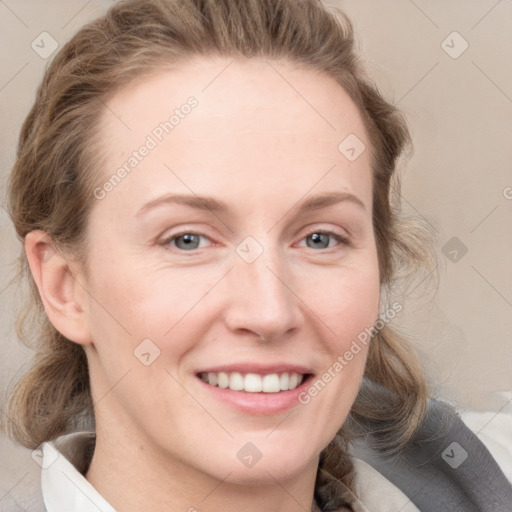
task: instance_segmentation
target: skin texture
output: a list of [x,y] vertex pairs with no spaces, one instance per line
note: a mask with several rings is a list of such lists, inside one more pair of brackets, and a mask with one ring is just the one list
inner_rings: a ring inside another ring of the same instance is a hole
[[[94,202],[88,226],[87,272],[61,252],[45,259],[52,242],[40,232],[30,232],[25,242],[30,265],[51,322],[67,337],[85,347],[89,364],[97,426],[97,447],[86,477],[115,508],[124,512],[143,510],[273,511],[290,512],[311,508],[319,453],[331,440],[347,416],[361,382],[367,351],[364,347],[311,402],[271,415],[248,414],[215,399],[194,373],[209,366],[243,362],[267,364],[283,362],[308,366],[318,378],[347,350],[360,332],[374,323],[379,314],[379,271],[372,222],[372,183],[370,163],[370,142],[357,108],[344,90],[332,78],[284,62],[244,61],[205,57],[172,70],[165,70],[127,86],[110,99],[101,122],[101,187],[160,124],[192,96],[199,102],[115,188]],[[146,203],[170,193],[213,197],[228,204],[229,212],[200,211],[182,204],[164,204],[137,214]],[[365,207],[348,200],[301,214],[296,206],[316,194],[345,191],[358,197]],[[350,134],[355,134],[368,148],[353,163],[340,153],[337,145]],[[133,353],[145,338],[159,348],[159,356],[147,367]],[[263,454],[253,467],[245,467],[236,454],[249,441]],[[248,251],[263,251],[251,264],[244,260],[236,249],[250,235],[254,240]],[[182,239],[170,238],[183,233],[201,234],[199,248],[187,248]],[[320,230],[332,231],[323,245],[316,246],[309,235]],[[335,234],[349,239],[349,246],[338,240]]]

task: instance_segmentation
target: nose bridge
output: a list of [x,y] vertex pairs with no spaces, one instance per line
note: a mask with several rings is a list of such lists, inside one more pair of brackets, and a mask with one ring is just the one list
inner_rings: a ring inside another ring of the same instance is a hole
[[228,323],[232,329],[243,329],[252,331],[265,339],[270,339],[282,336],[292,329],[298,326],[300,322],[300,311],[297,297],[292,292],[291,273],[284,256],[275,245],[267,243],[265,247],[260,243],[262,253],[252,261],[244,256],[243,251],[236,255],[234,270],[231,277],[233,294],[228,317]]

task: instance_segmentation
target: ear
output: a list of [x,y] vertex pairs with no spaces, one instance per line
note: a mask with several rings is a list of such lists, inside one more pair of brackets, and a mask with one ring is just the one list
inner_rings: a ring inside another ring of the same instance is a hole
[[83,285],[78,282],[79,276],[77,263],[72,264],[65,256],[58,251],[51,238],[44,231],[35,230],[28,233],[25,238],[25,250],[31,272],[39,292],[46,313],[53,326],[63,335],[70,340],[83,345],[93,344],[87,318],[87,294]]

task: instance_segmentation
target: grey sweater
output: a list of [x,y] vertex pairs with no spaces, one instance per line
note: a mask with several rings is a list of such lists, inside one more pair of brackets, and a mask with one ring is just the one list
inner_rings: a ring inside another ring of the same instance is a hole
[[[422,512],[512,512],[512,486],[488,450],[478,438],[463,422],[456,411],[451,406],[436,400],[430,400],[427,416],[415,440],[397,457],[386,457],[371,447],[369,443],[359,443],[354,446],[354,455],[370,464],[403,492],[416,506]],[[512,446],[512,431],[509,439]]]

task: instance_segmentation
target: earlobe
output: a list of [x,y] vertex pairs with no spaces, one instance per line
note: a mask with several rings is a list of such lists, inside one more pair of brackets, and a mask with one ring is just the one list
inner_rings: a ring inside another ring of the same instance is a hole
[[83,288],[77,281],[78,277],[77,272],[73,267],[71,262],[57,249],[53,241],[44,231],[36,230],[27,234],[25,238],[25,251],[30,269],[49,320],[60,333],[70,340],[83,345],[91,344],[90,331],[88,325],[86,297],[82,292]]

